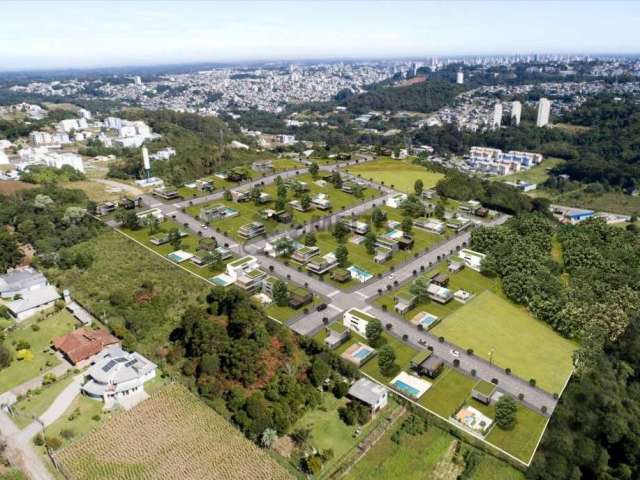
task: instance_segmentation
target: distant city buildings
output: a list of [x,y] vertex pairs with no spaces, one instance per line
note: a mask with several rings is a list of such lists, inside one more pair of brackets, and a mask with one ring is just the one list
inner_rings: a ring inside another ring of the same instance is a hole
[[464,74],[462,70],[461,69],[457,71],[456,78],[456,83],[460,85],[462,85],[464,82]]
[[540,98],[538,106],[538,110],[537,114],[536,125],[538,127],[543,127],[549,124],[549,121],[551,109],[551,102],[546,98]]
[[491,121],[491,128],[493,129],[500,128],[502,120],[503,110],[502,104],[500,103],[496,103],[494,107],[493,114]]

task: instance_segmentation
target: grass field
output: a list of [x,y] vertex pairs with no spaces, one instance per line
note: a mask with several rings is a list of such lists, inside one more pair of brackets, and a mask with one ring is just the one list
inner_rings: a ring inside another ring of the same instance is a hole
[[555,167],[565,162],[564,160],[557,158],[550,157],[545,159],[538,165],[528,170],[524,170],[514,174],[497,177],[492,177],[496,180],[503,181],[523,181],[540,184],[544,182],[548,179],[550,170]]
[[73,379],[72,374],[60,379],[53,383],[35,390],[30,394],[17,402],[12,406],[12,410],[20,414],[12,417],[13,422],[21,429],[32,423],[34,417],[38,417],[42,415],[67,385],[69,385]]
[[425,167],[412,163],[408,160],[395,160],[387,158],[381,158],[376,160],[358,165],[348,167],[347,171],[355,175],[360,175],[362,178],[387,185],[393,185],[395,189],[408,193],[413,193],[415,181],[421,178],[425,189],[434,187],[438,181],[444,177],[444,174],[429,171]]
[[122,479],[166,479],[170,478],[226,480],[237,479],[277,480],[292,478],[273,459],[245,438],[224,419],[182,386],[172,383],[132,410],[114,416],[100,427],[58,453],[58,458],[73,477],[79,480],[99,478]]
[[84,191],[90,199],[96,202],[100,202],[111,201],[120,199],[123,195],[122,193],[116,193],[108,191],[110,187],[108,185],[98,182],[90,180],[82,180],[84,181],[64,182],[60,186],[70,189],[78,189]]
[[[431,478],[430,473],[438,462],[445,454],[453,439],[452,435],[432,426],[428,431],[418,436],[404,435],[399,445],[391,440],[392,433],[398,428],[391,428],[367,453],[353,468],[345,478],[349,480],[358,480],[362,479],[375,480],[401,479],[406,480],[422,480]],[[398,427],[408,414],[407,414],[396,423]]]
[[321,406],[308,412],[292,426],[292,431],[301,428],[311,428],[311,445],[320,450],[332,449],[334,453],[333,458],[323,465],[323,472],[328,472],[348,451],[356,446],[377,423],[383,416],[377,417],[363,427],[360,435],[354,436],[357,426],[347,426],[339,417],[338,408],[347,404],[347,398],[337,399],[330,393],[323,393]]
[[[74,329],[78,324],[71,314],[67,310],[63,310],[42,321],[37,321],[38,315],[21,323],[16,329],[7,334],[4,344],[14,355],[14,359],[10,365],[0,371],[0,393],[11,389],[43,373],[50,368],[60,363],[50,347],[50,343],[54,338],[65,334]],[[27,342],[31,345],[29,350],[33,353],[33,359],[20,361],[15,359],[15,343],[21,340]],[[36,332],[30,327],[36,324],[39,328]]]
[[[533,453],[539,437],[545,426],[547,418],[531,410],[519,405],[517,415],[517,422],[514,430],[506,431],[494,426],[486,438],[489,442],[505,450],[526,462],[528,461]],[[491,418],[495,418],[495,406],[490,406],[491,411],[488,412]],[[480,403],[473,401],[473,406],[479,409]]]
[[470,395],[473,386],[477,383],[476,379],[467,376],[457,371],[447,367],[433,383],[431,387],[419,400],[420,404],[440,415],[445,418],[449,418],[451,415],[455,414],[458,408]]
[[493,350],[493,362],[504,368],[511,368],[514,374],[526,379],[535,378],[538,386],[550,392],[560,392],[572,370],[572,354],[576,347],[574,343],[555,333],[548,325],[534,319],[524,309],[513,304],[488,290],[458,309],[433,328],[431,332],[465,349],[472,348],[476,355],[489,360],[489,352]]
[[109,322],[124,319],[124,310],[110,302],[111,294],[123,294],[132,299],[143,283],[148,282],[154,286],[153,296],[144,302],[132,301],[126,312],[127,317],[144,318],[151,322],[152,327],[140,332],[137,347],[143,353],[153,354],[158,345],[164,344],[170,332],[179,321],[179,317],[188,305],[201,303],[210,287],[202,280],[180,269],[115,231],[108,231],[83,245],[95,252],[95,259],[87,271],[49,269],[46,276],[70,289],[72,295],[96,316]]
[[525,480],[525,476],[524,473],[512,467],[508,464],[490,455],[484,455],[476,469],[472,477],[473,480]]

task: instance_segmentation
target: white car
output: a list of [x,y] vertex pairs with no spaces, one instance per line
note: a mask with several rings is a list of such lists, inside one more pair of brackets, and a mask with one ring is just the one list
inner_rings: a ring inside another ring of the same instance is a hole
[[457,357],[461,356],[460,355],[460,352],[457,350],[453,349],[449,352],[452,356]]
[[208,226],[206,224],[202,224],[201,227],[204,229],[208,229]]

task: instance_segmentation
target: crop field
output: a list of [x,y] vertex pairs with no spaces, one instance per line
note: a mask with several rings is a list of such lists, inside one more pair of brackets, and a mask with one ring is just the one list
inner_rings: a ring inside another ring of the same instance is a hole
[[422,179],[425,189],[434,187],[437,182],[445,176],[440,173],[432,172],[420,165],[414,164],[409,160],[395,160],[387,158],[383,158],[359,165],[348,167],[347,171],[355,175],[360,175],[362,178],[387,185],[393,185],[395,189],[408,193],[414,193],[414,184],[417,179]]
[[243,479],[274,480],[292,478],[274,460],[244,437],[223,418],[203,403],[183,386],[172,384],[162,389],[150,398],[131,410],[115,416],[100,427],[58,453],[57,457],[73,480],[104,478],[116,480],[142,479],[146,480],[171,478],[225,480]]
[[433,328],[432,332],[465,349],[472,348],[476,355],[488,360],[492,351],[493,362],[504,368],[511,368],[514,374],[526,380],[535,378],[538,386],[552,393],[560,393],[572,369],[572,354],[576,347],[574,343],[562,337],[541,321],[536,320],[522,308],[489,291],[485,292],[454,312]]

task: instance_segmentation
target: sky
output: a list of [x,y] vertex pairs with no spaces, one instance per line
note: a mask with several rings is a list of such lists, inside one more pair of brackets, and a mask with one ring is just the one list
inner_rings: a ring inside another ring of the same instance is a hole
[[236,62],[254,60],[287,60],[345,58],[427,58],[431,56],[530,53],[638,53],[640,42],[640,1],[481,1],[289,1],[107,1],[4,1],[0,4],[3,21],[0,30],[0,70],[71,68],[204,62]]

